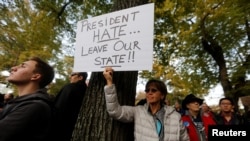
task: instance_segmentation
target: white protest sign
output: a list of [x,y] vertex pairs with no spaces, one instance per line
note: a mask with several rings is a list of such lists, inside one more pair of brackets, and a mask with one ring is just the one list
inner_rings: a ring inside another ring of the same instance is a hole
[[74,62],[74,72],[87,72],[89,71],[94,72],[103,71],[103,67],[110,66],[116,71],[127,71],[148,70],[152,70],[153,56],[153,43],[154,9],[154,3],[150,3],[152,4],[148,4],[127,9],[91,18],[80,21],[77,24],[76,46]]

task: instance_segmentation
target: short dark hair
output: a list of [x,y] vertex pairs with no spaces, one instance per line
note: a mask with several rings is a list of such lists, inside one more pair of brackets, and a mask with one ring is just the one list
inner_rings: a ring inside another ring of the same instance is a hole
[[168,94],[166,85],[165,84],[163,81],[156,79],[150,79],[146,84],[145,89],[148,89],[150,85],[151,86],[153,83],[155,85],[158,90],[163,94],[161,95],[165,95],[164,96],[163,102],[164,102],[167,95]]
[[87,77],[88,77],[88,73],[86,72],[80,72],[79,71],[78,76],[82,76],[83,77],[82,81],[86,81]]
[[41,75],[41,81],[39,83],[39,87],[42,88],[46,87],[47,85],[51,83],[54,78],[54,69],[47,63],[38,57],[30,57],[29,60],[37,62],[36,66],[34,67],[36,67],[34,71],[40,73]]
[[232,98],[228,97],[223,97],[225,98],[221,98],[219,101],[219,106],[223,100],[227,100],[230,101],[231,105],[235,106],[234,105],[234,100]]

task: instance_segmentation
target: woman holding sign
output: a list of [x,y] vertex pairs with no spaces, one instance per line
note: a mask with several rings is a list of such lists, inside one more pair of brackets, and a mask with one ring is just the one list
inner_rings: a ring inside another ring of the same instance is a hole
[[106,67],[103,74],[108,84],[104,87],[106,102],[107,110],[110,116],[117,120],[124,122],[134,122],[134,135],[135,141],[189,141],[189,138],[185,128],[182,123],[181,119],[181,115],[175,111],[175,109],[163,103],[165,99],[167,93],[167,89],[165,85],[162,81],[154,79],[148,81],[145,88],[146,96],[146,101],[147,101],[144,105],[132,106],[121,106],[118,101],[117,97],[116,88],[113,82],[113,69],[110,67]]

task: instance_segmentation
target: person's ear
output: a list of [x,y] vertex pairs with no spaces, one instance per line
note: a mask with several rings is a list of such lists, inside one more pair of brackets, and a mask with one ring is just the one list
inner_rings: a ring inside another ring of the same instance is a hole
[[31,80],[36,80],[41,78],[41,74],[37,73],[35,74],[33,74]]
[[79,76],[79,78],[78,76],[79,80],[83,80],[84,79],[83,76]]

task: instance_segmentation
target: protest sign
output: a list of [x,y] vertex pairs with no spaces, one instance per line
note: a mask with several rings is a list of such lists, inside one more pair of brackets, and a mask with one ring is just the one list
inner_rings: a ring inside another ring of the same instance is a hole
[[89,71],[94,72],[103,71],[103,67],[109,66],[113,67],[115,71],[121,71],[152,70],[153,54],[153,36],[154,14],[154,4],[152,3],[127,9],[83,20],[78,22],[77,25],[76,46],[74,60],[74,72]]

